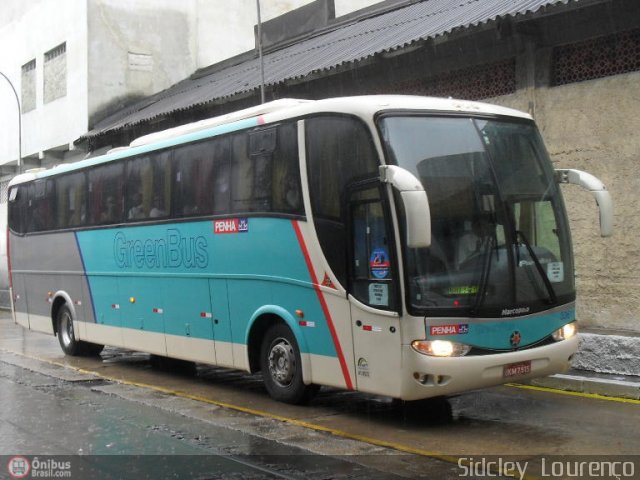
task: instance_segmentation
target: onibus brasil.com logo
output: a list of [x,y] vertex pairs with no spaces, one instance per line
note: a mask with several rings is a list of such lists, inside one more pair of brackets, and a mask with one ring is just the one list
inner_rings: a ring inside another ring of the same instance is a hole
[[52,458],[42,459],[35,457],[30,461],[26,457],[20,456],[14,456],[9,461],[7,467],[9,473],[11,477],[16,479],[31,478],[71,478],[71,461],[58,461]]

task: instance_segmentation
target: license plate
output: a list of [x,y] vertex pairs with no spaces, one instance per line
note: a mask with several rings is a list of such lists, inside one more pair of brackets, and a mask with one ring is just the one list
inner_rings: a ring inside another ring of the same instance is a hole
[[531,373],[531,361],[525,361],[504,366],[503,373],[503,377],[506,378],[525,375]]

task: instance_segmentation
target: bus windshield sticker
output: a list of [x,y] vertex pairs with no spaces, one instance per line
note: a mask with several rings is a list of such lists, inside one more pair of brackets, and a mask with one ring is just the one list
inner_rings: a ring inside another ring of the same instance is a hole
[[379,279],[383,279],[389,276],[390,267],[390,263],[388,254],[385,248],[377,248],[373,250],[370,259],[370,267],[371,273],[375,278]]
[[329,288],[336,289],[337,289],[333,283],[327,272],[325,272],[323,282],[322,280],[322,285]]
[[547,265],[547,276],[550,282],[555,283],[560,283],[564,281],[564,267],[563,262],[549,262]]
[[369,286],[369,305],[388,306],[389,304],[388,284],[381,283],[371,283]]
[[246,233],[249,229],[248,218],[235,218],[231,219],[214,220],[214,234],[225,234]]

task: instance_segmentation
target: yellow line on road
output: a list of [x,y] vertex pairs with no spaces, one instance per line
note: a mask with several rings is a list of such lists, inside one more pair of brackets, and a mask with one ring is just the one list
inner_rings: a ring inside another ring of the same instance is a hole
[[570,396],[601,400],[640,405],[640,399],[631,399],[627,398],[606,396],[604,395],[592,393],[569,391],[537,386],[520,384],[506,384],[506,386],[527,390],[539,391],[552,393]]

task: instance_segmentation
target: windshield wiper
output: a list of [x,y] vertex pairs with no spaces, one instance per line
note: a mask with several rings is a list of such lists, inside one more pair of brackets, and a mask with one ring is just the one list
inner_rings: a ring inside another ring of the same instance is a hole
[[533,250],[528,240],[523,232],[519,230],[515,230],[516,236],[516,243],[518,237],[521,239],[528,252],[536,267],[536,269],[541,277],[549,295],[549,303],[553,304],[557,304],[557,297],[553,287],[538,257]]
[[497,242],[496,235],[488,236],[489,240],[485,244],[483,254],[483,258],[484,260],[481,273],[480,282],[474,305],[471,310],[472,314],[476,314],[484,301],[485,295],[488,285],[488,280],[490,272],[490,266],[494,250],[493,247]]

